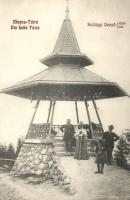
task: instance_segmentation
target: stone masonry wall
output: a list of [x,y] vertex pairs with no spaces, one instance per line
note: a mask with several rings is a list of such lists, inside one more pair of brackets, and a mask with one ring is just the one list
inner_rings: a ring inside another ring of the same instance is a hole
[[48,179],[52,179],[55,185],[58,185],[63,189],[68,192],[72,194],[75,193],[75,190],[71,182],[71,181],[70,177],[68,177],[61,164],[60,159],[56,154],[54,150],[53,145],[52,143],[48,143],[30,144],[24,143],[18,156],[13,168],[11,172],[11,175],[23,176],[30,177],[34,177],[33,180],[33,182],[35,178],[35,180],[39,177],[41,181],[41,182]]

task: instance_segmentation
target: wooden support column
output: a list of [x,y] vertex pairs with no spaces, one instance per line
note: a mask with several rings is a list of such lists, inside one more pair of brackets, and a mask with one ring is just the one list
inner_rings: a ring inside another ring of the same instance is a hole
[[104,133],[103,127],[101,121],[97,108],[96,102],[93,100],[92,100],[95,111],[100,125],[102,133]]
[[29,131],[31,127],[31,125],[32,125],[37,111],[40,101],[41,100],[37,100],[37,101],[34,111],[31,121],[29,125],[29,128],[27,134],[27,138],[29,138]]
[[50,101],[50,104],[48,112],[47,125],[49,122],[50,116],[52,105],[52,101]]
[[50,103],[48,111],[48,115],[46,124],[45,133],[47,137],[48,128],[49,130],[49,122],[52,108],[52,100],[50,100]]
[[89,106],[86,100],[85,101],[85,105],[87,113],[89,123],[91,134],[92,134],[92,138],[94,138],[93,129],[91,120],[89,111],[88,106]]
[[76,114],[77,120],[78,125],[79,123],[79,115],[78,110],[77,101],[75,101]]
[[52,110],[50,122],[49,130],[49,134],[48,135],[50,139],[51,137],[51,131],[53,123],[54,113],[56,101],[53,101],[52,104]]

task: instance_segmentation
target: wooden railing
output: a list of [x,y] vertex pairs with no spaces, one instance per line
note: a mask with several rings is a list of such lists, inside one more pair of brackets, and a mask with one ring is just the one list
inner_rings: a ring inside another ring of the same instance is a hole
[[[49,124],[42,123],[40,124],[32,124],[29,130],[28,134],[25,139],[46,139],[47,135],[48,137],[49,129]],[[64,125],[53,125],[51,131],[52,138],[54,138],[56,140],[63,140],[64,132],[63,132],[59,129]],[[98,129],[94,131],[94,135],[96,139],[99,135],[101,135],[100,129],[99,131]],[[79,125],[74,125],[75,132],[77,132],[78,126]]]
[[[44,139],[48,136],[49,130],[49,124],[32,124],[30,128],[27,137],[26,135],[26,139]],[[57,140],[63,140],[63,137],[64,133],[59,129],[64,125],[53,125],[51,131],[52,138],[53,137]],[[75,127],[76,129],[76,126]]]
[[3,170],[7,170],[7,171],[12,169],[13,165],[14,165],[15,159],[10,159],[0,158],[0,169]]

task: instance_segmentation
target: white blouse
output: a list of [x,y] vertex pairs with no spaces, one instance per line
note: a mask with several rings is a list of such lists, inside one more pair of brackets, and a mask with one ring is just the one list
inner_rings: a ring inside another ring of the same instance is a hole
[[87,132],[86,129],[82,128],[79,129],[77,129],[76,132],[75,136],[80,136],[78,135],[82,133],[81,132],[83,133],[81,134],[87,136]]

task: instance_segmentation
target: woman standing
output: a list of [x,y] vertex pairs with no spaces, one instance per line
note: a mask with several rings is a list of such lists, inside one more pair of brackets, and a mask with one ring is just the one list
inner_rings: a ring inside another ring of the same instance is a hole
[[78,129],[76,135],[76,143],[75,154],[74,158],[80,160],[88,160],[89,158],[88,152],[87,149],[87,143],[86,139],[87,137],[87,133],[85,129],[84,128],[83,122],[80,122],[79,127],[78,125]]

